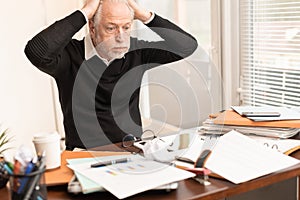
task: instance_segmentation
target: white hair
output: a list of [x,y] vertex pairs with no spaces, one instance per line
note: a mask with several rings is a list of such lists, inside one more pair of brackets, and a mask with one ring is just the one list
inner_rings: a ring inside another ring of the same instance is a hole
[[[100,3],[100,4],[92,20],[93,20],[94,24],[97,25],[98,25],[99,21],[100,23],[101,18],[102,14],[101,16],[102,10],[102,3]],[[134,11],[129,5],[127,0],[101,0],[103,1],[101,2],[106,1],[114,3],[125,3],[127,6],[129,10],[133,20],[134,16]]]

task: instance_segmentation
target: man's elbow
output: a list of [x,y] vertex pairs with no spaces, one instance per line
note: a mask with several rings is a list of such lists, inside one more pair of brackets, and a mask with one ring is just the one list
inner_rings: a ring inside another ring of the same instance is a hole
[[194,53],[198,47],[198,43],[196,39],[194,37],[191,43],[191,49],[190,47],[191,50],[189,54],[190,54],[190,55]]
[[45,56],[46,54],[46,48],[43,42],[37,37],[36,37],[31,40],[29,40],[25,47],[24,52],[26,56],[33,65],[38,66],[41,62]]
[[196,39],[195,38],[191,38],[190,41],[185,43],[182,48],[182,55],[183,57],[187,57],[191,55],[195,52],[198,47],[198,43]]

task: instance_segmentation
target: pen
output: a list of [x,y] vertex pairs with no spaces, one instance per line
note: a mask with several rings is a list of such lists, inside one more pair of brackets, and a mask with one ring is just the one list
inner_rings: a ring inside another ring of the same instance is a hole
[[[27,177],[23,177],[21,180],[21,182],[20,187],[19,187],[17,192],[18,194],[22,193],[22,192],[24,189],[27,183],[29,178]],[[25,170],[24,176],[25,175],[29,175],[27,174],[31,173],[35,166],[34,162],[30,161],[32,162],[29,162]]]
[[121,163],[125,163],[130,161],[130,159],[128,158],[123,158],[119,159],[106,161],[101,161],[97,163],[91,164],[91,166],[92,168],[105,166],[110,165]]
[[[13,172],[13,174],[18,175],[16,174],[20,174],[22,165],[21,164],[18,160],[15,160]],[[14,176],[13,183],[13,191],[16,192],[17,192],[19,185],[19,178],[15,177]]]
[[13,171],[14,167],[14,166],[11,162],[7,161],[5,161],[5,162],[9,168]]
[[40,157],[39,155],[38,163],[39,163],[37,170],[38,174],[37,174],[34,176],[30,186],[29,187],[25,196],[23,200],[29,200],[35,188],[39,183],[40,179],[44,172],[43,171],[46,165],[45,156],[45,150]]
[[13,174],[13,172],[9,166],[8,166],[5,162],[3,166],[6,171],[11,175]]

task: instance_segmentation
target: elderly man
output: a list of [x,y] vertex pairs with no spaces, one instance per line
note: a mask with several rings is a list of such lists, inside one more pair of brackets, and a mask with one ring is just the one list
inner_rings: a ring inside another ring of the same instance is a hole
[[[76,147],[87,148],[119,142],[129,133],[139,137],[142,133],[141,120],[139,108],[139,93],[142,77],[145,71],[159,65],[180,60],[192,54],[197,47],[197,42],[192,36],[167,20],[141,7],[133,0],[87,0],[83,8],[58,21],[39,33],[28,42],[25,49],[25,54],[32,63],[42,71],[54,77],[58,86],[60,102],[64,117],[64,126],[66,134],[66,149],[71,150]],[[164,40],[152,42],[139,40],[130,36],[132,25],[134,19],[139,20],[160,36]],[[88,21],[89,25],[89,35],[82,40],[71,39]]]

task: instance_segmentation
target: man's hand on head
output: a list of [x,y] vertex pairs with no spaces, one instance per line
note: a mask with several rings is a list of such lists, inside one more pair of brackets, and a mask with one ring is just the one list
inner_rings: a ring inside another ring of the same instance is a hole
[[102,2],[104,0],[86,0],[86,3],[85,4],[81,10],[85,13],[88,18],[88,19],[92,19],[99,6]]
[[140,21],[144,22],[148,21],[151,17],[152,13],[146,9],[142,7],[135,2],[135,0],[128,0],[128,3],[130,7],[134,10],[134,19],[140,20]]

